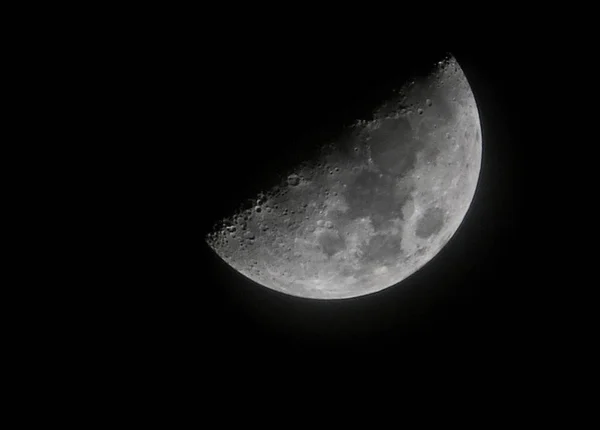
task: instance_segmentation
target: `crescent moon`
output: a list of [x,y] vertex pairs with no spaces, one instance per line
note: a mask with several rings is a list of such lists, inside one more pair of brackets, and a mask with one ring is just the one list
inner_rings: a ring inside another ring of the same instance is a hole
[[371,117],[358,120],[333,142],[323,147],[320,155],[285,174],[286,180],[257,195],[251,204],[219,222],[205,239],[211,248],[234,269],[260,285],[293,296],[317,299],[343,299],[371,294],[400,283],[429,262],[444,247],[457,231],[473,200],[481,168],[482,152],[482,135],[476,100],[465,75],[453,55],[436,64],[430,76],[407,82],[373,113]]

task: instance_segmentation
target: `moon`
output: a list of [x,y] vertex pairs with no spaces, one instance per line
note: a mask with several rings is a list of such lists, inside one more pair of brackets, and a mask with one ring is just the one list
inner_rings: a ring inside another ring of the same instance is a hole
[[450,55],[435,65],[428,76],[410,80],[397,90],[367,118],[360,119],[343,131],[335,141],[324,145],[318,156],[285,173],[283,181],[257,195],[248,207],[243,207],[218,223],[206,237],[207,244],[234,269],[258,284],[288,295],[316,299],[343,299],[371,294],[400,283],[428,263],[449,241],[459,228],[474,197],[481,168],[482,152],[482,134],[475,98],[465,75],[454,57]]

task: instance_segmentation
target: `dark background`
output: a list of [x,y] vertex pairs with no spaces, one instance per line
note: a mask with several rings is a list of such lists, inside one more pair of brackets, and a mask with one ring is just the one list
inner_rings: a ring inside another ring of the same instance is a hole
[[[74,233],[85,246],[65,243],[81,259],[60,258],[75,286],[62,293],[63,275],[54,277],[34,264],[28,269],[42,274],[41,297],[26,287],[27,305],[37,297],[46,312],[34,322],[36,332],[48,332],[48,344],[31,354],[33,374],[40,368],[62,380],[48,386],[64,388],[62,366],[75,375],[78,384],[96,389],[87,377],[96,376],[109,390],[97,389],[102,398],[124,396],[126,409],[138,398],[137,391],[168,398],[179,395],[203,406],[207,398],[227,406],[243,384],[235,376],[255,376],[242,403],[257,397],[265,407],[279,398],[299,411],[332,409],[322,390],[336,384],[339,375],[354,385],[357,374],[387,385],[387,375],[424,375],[403,361],[407,357],[426,358],[425,373],[438,368],[463,378],[453,365],[461,361],[461,368],[487,366],[487,372],[503,378],[512,364],[528,360],[544,379],[554,383],[556,371],[566,367],[561,356],[574,353],[556,338],[575,337],[564,322],[579,310],[568,301],[590,302],[571,274],[565,281],[557,275],[569,254],[579,260],[584,249],[559,245],[566,234],[564,214],[588,209],[589,195],[577,200],[573,188],[564,187],[565,165],[578,165],[593,139],[573,140],[572,128],[588,129],[593,122],[566,122],[564,112],[580,113],[583,107],[572,102],[574,93],[587,94],[590,55],[579,55],[564,40],[565,26],[553,28],[554,41],[538,28],[544,16],[523,19],[527,32],[515,25],[522,12],[506,7],[507,17],[498,18],[498,6],[470,10],[470,5],[450,5],[457,12],[440,23],[404,10],[358,6],[350,18],[339,9],[321,23],[322,8],[301,15],[293,4],[288,11],[241,11],[239,5],[223,4],[224,11],[167,11],[149,4],[131,11],[110,10],[94,28],[81,15],[76,22],[94,37],[81,37],[83,31],[64,26],[65,42],[49,38],[50,54],[35,69],[35,81],[44,76],[57,96],[46,98],[48,109],[58,114],[77,143],[65,151],[64,160],[93,176],[99,187],[91,187],[81,175],[65,171],[66,180],[82,187],[72,197],[75,209],[63,217],[68,225],[83,221]],[[454,54],[469,79],[480,111],[483,133],[483,167],[474,203],[456,236],[428,265],[399,285],[369,296],[340,301],[312,301],[286,296],[256,285],[228,267],[204,244],[203,237],[216,221],[277,178],[279,172],[310,155],[318,143],[336,135],[342,125],[370,112],[388,92],[414,73],[422,74],[448,50]],[[286,394],[299,386],[294,376],[317,370],[298,409]],[[353,408],[387,393],[360,390],[355,404],[345,403],[343,415],[354,417]],[[265,380],[276,380],[290,390],[261,392]],[[55,152],[62,135],[41,138],[46,151]],[[552,348],[527,358],[546,338]],[[39,218],[58,209],[51,203],[34,214]],[[231,408],[218,418],[247,417]],[[558,125],[569,125],[568,136],[557,136]],[[565,82],[564,69],[574,69],[577,77]],[[449,40],[461,29],[467,33],[464,41]],[[56,101],[70,105],[68,114],[53,106]],[[50,241],[52,255],[66,241]],[[74,98],[64,96],[62,86],[73,88]],[[81,206],[81,196],[93,199],[91,207]],[[53,175],[63,167],[48,160]],[[23,344],[36,344],[34,337],[22,336]],[[166,390],[160,379],[178,386]],[[392,395],[406,387],[395,383]],[[13,326],[30,317],[24,312]],[[559,298],[549,307],[547,297]],[[593,282],[580,283],[593,291]],[[552,357],[552,369],[543,368]]]
[[[522,121],[522,105],[514,102],[527,93],[531,63],[529,48],[523,49],[518,41],[493,44],[424,42],[413,48],[397,44],[389,34],[324,32],[302,29],[289,29],[279,32],[242,32],[241,36],[219,39],[213,34],[192,42],[184,37],[167,54],[173,100],[169,155],[164,161],[171,176],[173,204],[192,228],[183,232],[174,227],[188,255],[175,267],[170,288],[156,290],[156,301],[165,298],[154,319],[163,338],[186,360],[207,359],[217,364],[238,362],[287,366],[294,362],[320,367],[333,360],[350,367],[364,360],[393,360],[420,352],[450,355],[459,350],[516,350],[530,343],[533,317],[528,302],[532,283],[531,242],[522,238],[528,228],[525,214],[526,138]],[[428,265],[397,286],[369,296],[339,301],[314,301],[287,296],[260,286],[240,275],[217,257],[202,240],[213,224],[267,185],[279,180],[280,173],[313,153],[317,143],[334,137],[343,125],[372,110],[391,89],[399,87],[409,76],[424,74],[447,52],[452,52],[469,80],[480,111],[484,145],[482,170],[474,202],[456,236]]]
[[[223,347],[260,355],[283,350],[325,354],[347,351],[353,354],[400,353],[408,342],[422,342],[431,347],[432,343],[485,342],[496,336],[514,336],[519,334],[518,296],[523,290],[522,258],[518,232],[519,215],[517,126],[508,112],[513,75],[497,52],[474,52],[458,48],[452,51],[471,83],[480,111],[484,142],[483,167],[474,203],[456,236],[433,261],[401,285],[370,296],[334,302],[311,301],[286,296],[264,288],[236,273],[204,246],[200,247],[199,282],[203,291],[202,304],[210,316],[205,329]],[[435,49],[418,52],[344,46],[343,40],[315,50],[307,49],[303,44],[283,52],[267,47],[241,61],[232,61],[223,73],[245,70],[223,92],[215,107],[224,116],[201,128],[213,131],[201,136],[202,148],[198,167],[210,173],[202,181],[200,198],[207,216],[199,234],[204,234],[214,220],[230,212],[246,197],[250,197],[264,185],[278,180],[277,174],[311,151],[311,136],[317,141],[334,135],[339,126],[370,110],[387,92],[413,73],[422,73],[444,53]]]

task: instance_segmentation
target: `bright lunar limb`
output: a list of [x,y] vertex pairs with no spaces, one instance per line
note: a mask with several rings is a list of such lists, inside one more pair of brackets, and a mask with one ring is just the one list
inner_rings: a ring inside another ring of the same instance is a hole
[[241,210],[219,223],[206,239],[211,248],[232,267],[258,284],[289,295],[319,299],[341,299],[370,294],[399,283],[421,268],[437,254],[457,231],[473,199],[481,167],[482,151],[482,133],[475,99],[465,75],[455,59],[451,56],[438,63],[429,77],[408,82],[368,118],[359,120],[334,142],[324,147],[319,159],[307,161],[287,174],[287,180],[257,196],[252,206]]

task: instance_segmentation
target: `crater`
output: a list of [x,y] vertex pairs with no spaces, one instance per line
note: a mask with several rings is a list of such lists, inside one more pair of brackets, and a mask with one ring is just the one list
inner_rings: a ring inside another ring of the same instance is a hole
[[287,179],[287,183],[291,186],[295,186],[299,184],[300,182],[300,178],[299,176],[295,174],[290,174]]
[[434,207],[432,208],[428,208],[420,219],[417,223],[416,232],[415,232],[417,237],[424,239],[428,238],[440,231],[444,223],[444,211],[440,208]]

